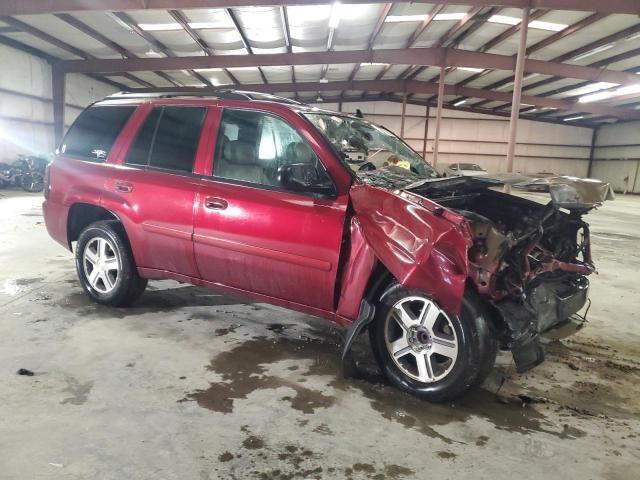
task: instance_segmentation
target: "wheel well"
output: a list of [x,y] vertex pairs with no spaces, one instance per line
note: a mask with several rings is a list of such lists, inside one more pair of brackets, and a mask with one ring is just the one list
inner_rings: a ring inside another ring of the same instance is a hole
[[67,236],[70,248],[72,243],[78,239],[80,234],[84,228],[97,221],[104,220],[115,220],[119,221],[119,219],[116,215],[102,207],[89,204],[79,203],[71,206],[68,216],[67,225]]
[[379,260],[369,279],[365,292],[365,298],[369,303],[374,304],[380,299],[382,295],[389,285],[394,280],[393,276],[383,263],[382,264]]

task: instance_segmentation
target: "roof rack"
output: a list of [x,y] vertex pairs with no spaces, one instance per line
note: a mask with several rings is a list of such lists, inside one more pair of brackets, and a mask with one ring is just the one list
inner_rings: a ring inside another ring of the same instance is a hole
[[191,97],[203,97],[234,100],[249,100],[268,101],[298,105],[302,105],[302,103],[287,98],[265,93],[227,89],[220,89],[213,90],[209,89],[201,91],[195,89],[187,91],[170,91],[144,92],[126,91],[118,92],[108,96],[104,99],[123,99],[166,98]]

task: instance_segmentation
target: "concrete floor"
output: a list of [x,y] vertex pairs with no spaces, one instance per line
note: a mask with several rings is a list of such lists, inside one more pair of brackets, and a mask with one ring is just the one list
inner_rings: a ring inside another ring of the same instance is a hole
[[[170,282],[153,282],[137,307],[125,311],[97,306],[86,299],[77,283],[71,254],[47,237],[39,208],[41,197],[0,191],[0,450],[0,479],[307,479],[495,478],[636,479],[640,470],[640,318],[640,198],[621,197],[588,216],[593,228],[594,253],[601,274],[592,277],[592,306],[587,327],[570,339],[549,342],[547,363],[524,376],[513,373],[509,356],[500,355],[496,369],[481,390],[452,405],[431,405],[412,398],[384,384],[367,361],[367,342],[360,340],[356,355],[369,373],[354,381],[341,378],[338,360],[339,331],[330,324],[289,311]],[[19,367],[35,371],[35,376],[17,376]],[[495,394],[503,374],[507,379],[499,394]]]

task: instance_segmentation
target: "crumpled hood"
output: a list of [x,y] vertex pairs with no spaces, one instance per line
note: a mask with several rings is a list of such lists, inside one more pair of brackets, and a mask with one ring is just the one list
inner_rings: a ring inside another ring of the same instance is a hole
[[588,210],[600,206],[605,200],[615,200],[615,195],[610,183],[595,179],[574,177],[570,176],[556,176],[544,178],[533,178],[529,176],[502,174],[491,175],[491,178],[501,181],[506,184],[524,186],[545,184],[549,186],[549,193],[554,204],[559,208]]
[[524,186],[535,181],[536,186],[544,181],[549,187],[549,192],[552,201],[556,207],[574,210],[588,210],[600,206],[605,200],[614,200],[615,196],[609,183],[594,179],[584,179],[576,177],[562,176],[535,179],[521,174],[494,174],[487,176],[437,178],[424,180],[404,186],[395,187],[413,192],[436,201],[440,198],[461,193],[479,192],[491,188],[500,187],[506,184]]
[[547,179],[552,200],[557,207],[571,209],[575,208],[586,209],[590,209],[601,205],[604,201],[616,199],[610,183],[594,179],[583,179],[575,177],[561,176],[559,177],[551,177]]

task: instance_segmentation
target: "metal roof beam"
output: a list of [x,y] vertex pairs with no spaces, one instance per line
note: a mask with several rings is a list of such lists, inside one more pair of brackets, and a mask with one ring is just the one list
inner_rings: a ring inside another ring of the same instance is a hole
[[[39,29],[19,20],[9,16],[1,16],[0,20],[31,35],[52,45],[82,58],[86,60],[94,60],[96,57],[53,36]],[[123,73],[122,76],[139,84],[149,87],[155,86],[128,73]],[[117,85],[123,85],[107,79],[104,79],[105,83],[108,83],[114,86]],[[94,75],[92,78],[103,81],[103,76]],[[60,63],[56,61],[55,63]]]
[[[247,90],[265,93],[286,92],[309,92],[341,90],[386,91],[420,94],[432,94],[437,93],[438,83],[424,82],[412,80],[363,80],[359,81],[313,82],[258,84],[247,85]],[[640,119],[640,111],[592,104],[578,104],[569,101],[528,95],[522,95],[521,102],[542,107],[554,108],[568,112],[586,112],[599,115],[609,115],[624,119]],[[451,85],[445,85],[444,91],[446,95],[463,95],[468,97],[483,98],[500,101],[509,101],[512,93]],[[178,91],[195,93],[214,92],[221,89],[195,88],[183,88]],[[136,89],[135,92],[155,92],[166,91],[166,89]]]
[[[221,8],[257,6],[305,5],[326,5],[328,0],[258,0],[4,0],[0,5],[0,15],[22,15],[56,13],[79,11],[133,10],[211,8]],[[607,13],[613,13],[640,14],[640,2],[635,0],[473,0],[398,0],[394,3],[428,3],[468,5],[475,7],[487,7],[540,8],[560,10],[587,11]],[[383,0],[350,0],[349,3],[362,4],[387,3]]]
[[[640,33],[640,24],[638,24],[603,38],[554,58],[550,62],[563,62],[571,59],[605,45],[630,36]],[[606,58],[598,62],[589,65],[590,68],[596,68],[610,64],[627,58],[638,54],[631,51],[633,53],[625,52],[622,54]],[[555,74],[551,74],[555,76],[523,87],[524,90],[538,88],[556,81],[565,76]],[[513,77],[509,77],[492,84],[486,88],[498,88],[513,81]],[[541,73],[532,71],[526,70],[530,73]],[[610,83],[620,83],[614,81]]]
[[[126,58],[137,58],[137,56],[117,43],[111,40],[102,34],[78,19],[69,14],[63,13],[54,15],[61,20],[115,51]],[[182,86],[165,73],[160,71],[153,72],[154,73],[175,86]],[[143,80],[139,79],[137,81],[142,84]]]
[[[234,26],[241,39],[243,46],[249,55],[253,57],[253,51],[248,39],[245,34],[235,14],[231,8],[226,8],[225,10],[227,14]],[[256,65],[259,73],[264,84],[268,84],[269,83],[263,71],[260,67]]]
[[[194,68],[224,68],[293,65],[334,64],[373,62],[393,64],[416,64],[436,66],[461,66],[513,71],[516,62],[512,56],[472,52],[445,48],[414,48],[412,49],[398,49],[363,51],[345,51],[244,55],[198,56],[162,58],[116,59],[67,60],[59,63],[66,72],[85,73],[103,73],[122,71],[176,70]],[[526,59],[525,72],[601,82],[602,81],[623,84],[633,84],[640,83],[640,78],[635,74],[587,66],[580,66],[540,60]]]
[[[166,45],[158,40],[151,34],[141,29],[135,21],[127,14],[121,11],[117,11],[112,14],[126,25],[136,34],[145,40],[154,49],[158,50],[168,58],[175,58],[176,56]],[[188,70],[189,74],[197,79],[205,85],[212,85],[209,81],[193,70],[186,68],[180,70]],[[124,69],[124,71],[128,71],[130,69]],[[163,70],[161,69],[151,69],[154,70]]]

